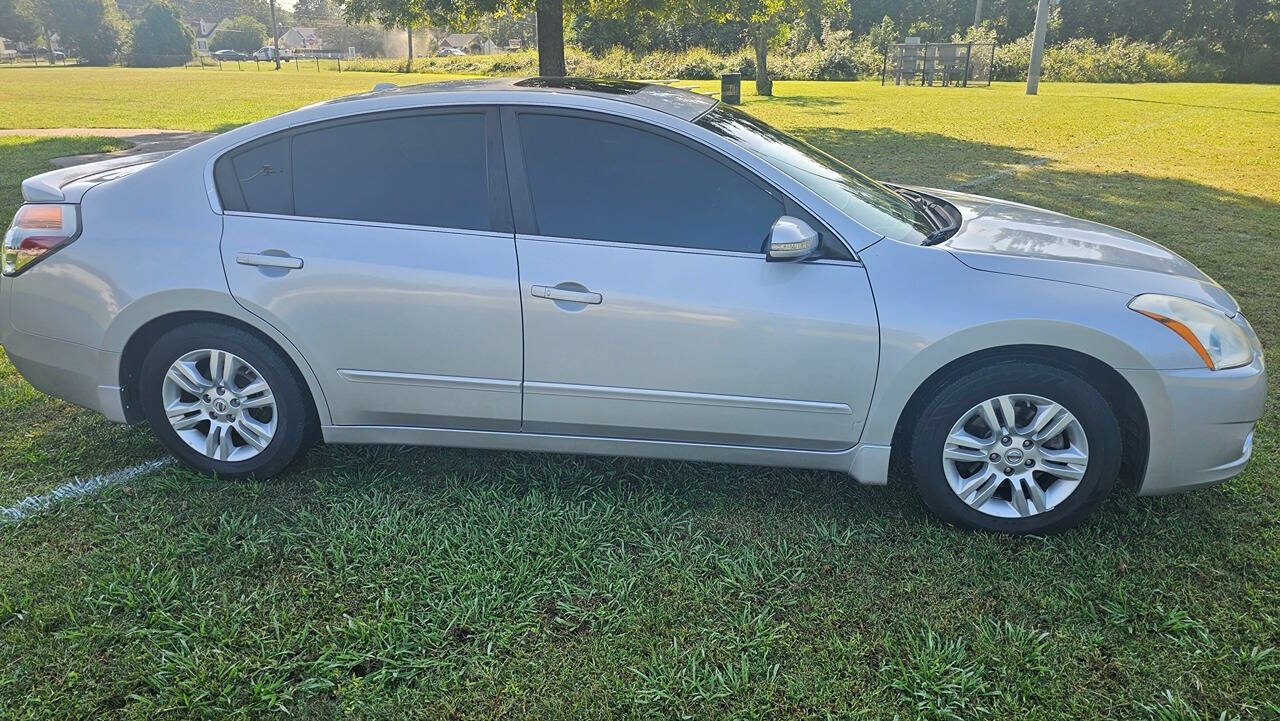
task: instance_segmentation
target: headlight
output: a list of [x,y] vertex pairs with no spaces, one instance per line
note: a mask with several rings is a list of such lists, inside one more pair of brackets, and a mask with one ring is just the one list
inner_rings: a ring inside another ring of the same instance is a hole
[[1159,322],[1175,332],[1193,348],[1209,369],[1215,370],[1237,367],[1250,363],[1253,358],[1252,345],[1244,329],[1223,312],[1208,305],[1178,297],[1156,294],[1145,294],[1136,297],[1128,304],[1130,308]]

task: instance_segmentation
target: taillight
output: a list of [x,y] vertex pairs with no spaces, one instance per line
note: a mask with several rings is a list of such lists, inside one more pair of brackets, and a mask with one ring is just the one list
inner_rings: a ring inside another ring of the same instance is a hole
[[27,204],[20,207],[4,238],[3,247],[3,276],[15,276],[44,257],[75,240],[80,230],[77,206],[68,204]]

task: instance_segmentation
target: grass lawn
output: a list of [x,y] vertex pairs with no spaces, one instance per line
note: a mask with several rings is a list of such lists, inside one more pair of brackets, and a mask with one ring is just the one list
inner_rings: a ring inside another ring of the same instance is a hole
[[[0,718],[236,718],[288,713],[298,718],[741,717],[1120,719],[1275,718],[1280,712],[1280,430],[1275,382],[1248,473],[1217,488],[1179,496],[1140,499],[1120,492],[1087,526],[1061,537],[1016,539],[956,531],[926,517],[907,488],[865,488],[837,474],[698,464],[437,449],[320,447],[288,476],[269,483],[223,483],[171,466],[22,521],[0,525]],[[1009,84],[987,89],[881,88],[878,84],[777,82],[773,100],[747,95],[747,110],[810,140],[875,176],[1012,198],[1132,229],[1187,255],[1235,294],[1274,358],[1280,353],[1280,87],[1213,85],[1045,85],[1034,99]],[[0,125],[220,128],[393,78],[383,75],[42,68],[0,70]],[[0,508],[61,483],[163,455],[146,430],[121,428],[34,392],[0,361]],[[12,214],[19,180],[55,156],[110,148],[111,140],[0,138],[0,213]]]

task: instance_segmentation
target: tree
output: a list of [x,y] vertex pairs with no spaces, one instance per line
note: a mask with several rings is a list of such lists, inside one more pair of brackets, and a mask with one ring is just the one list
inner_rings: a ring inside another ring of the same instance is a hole
[[63,45],[88,65],[106,65],[113,61],[115,53],[121,48],[126,34],[126,23],[114,0],[42,0],[41,4],[47,6],[49,29],[57,32]]
[[30,0],[0,0],[0,36],[18,42],[33,43],[37,41],[40,31],[35,12]]
[[211,38],[210,49],[214,51],[228,49],[244,53],[252,53],[265,45],[268,39],[268,32],[266,27],[250,15],[240,15],[225,22],[221,25]]
[[133,29],[131,47],[131,61],[135,66],[158,67],[184,64],[194,58],[194,34],[181,20],[178,10],[165,0],[155,0],[144,9],[138,22]]
[[330,0],[298,0],[293,9],[293,15],[295,23],[305,26],[318,26],[332,21],[337,18],[339,14],[334,2]]
[[756,64],[756,91],[758,95],[772,96],[772,81],[768,74],[767,57],[769,46],[779,38],[787,22],[806,12],[817,12],[813,0],[714,0],[709,4],[708,11],[712,19],[722,21],[736,21],[746,25],[748,37],[755,54]]
[[349,48],[354,48],[356,53],[362,56],[378,56],[383,50],[384,30],[372,25],[347,25],[337,24],[321,27],[318,32],[325,48],[343,53]]
[[427,24],[447,24],[447,18],[440,10],[448,0],[368,0],[336,0],[342,9],[343,18],[350,24],[360,24],[375,23],[388,30],[400,28],[406,29],[408,42],[408,58],[405,69],[406,73],[412,69],[413,53],[413,27]]

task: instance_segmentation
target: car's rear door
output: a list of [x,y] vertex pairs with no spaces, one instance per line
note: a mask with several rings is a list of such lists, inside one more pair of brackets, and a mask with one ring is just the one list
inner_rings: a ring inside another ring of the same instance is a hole
[[781,215],[804,213],[784,195],[727,158],[660,128],[607,116],[529,108],[504,108],[503,115],[524,305],[525,355],[524,431],[816,450],[846,449],[858,441],[874,385],[878,351],[876,316],[866,272],[851,256],[792,263],[766,263],[762,249],[772,223]]
[[241,304],[268,321],[298,346],[320,381],[334,424],[517,430],[520,424],[522,343],[518,278],[497,112],[476,106],[373,114],[308,126],[275,135],[223,155],[214,170],[225,212],[222,256],[231,291]]

